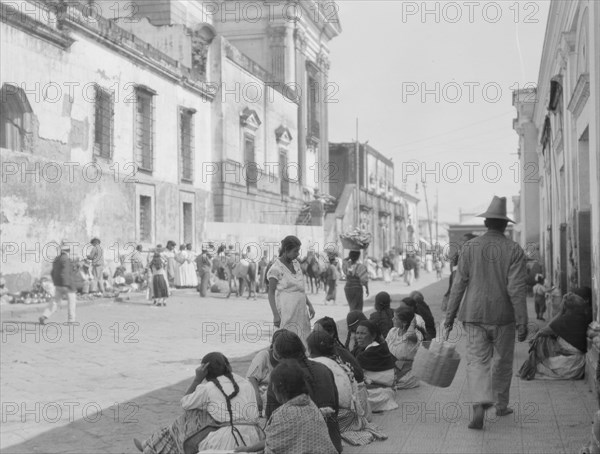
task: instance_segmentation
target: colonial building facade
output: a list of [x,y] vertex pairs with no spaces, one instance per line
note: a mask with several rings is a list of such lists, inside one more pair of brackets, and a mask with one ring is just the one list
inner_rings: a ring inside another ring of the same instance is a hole
[[592,286],[596,305],[600,294],[600,91],[600,5],[593,1],[556,2],[551,5],[537,87],[519,90],[513,94],[513,103],[518,111],[514,126],[520,138],[519,149],[522,170],[521,181],[520,215],[522,244],[539,241],[539,251],[546,275],[563,294],[577,286]]
[[303,14],[303,21],[289,20],[288,11],[270,11],[260,23],[215,13],[215,2],[188,1],[140,2],[89,3],[85,2],[2,2],[2,59],[0,144],[2,163],[2,267],[11,291],[28,288],[31,280],[47,271],[56,252],[56,240],[73,240],[78,255],[85,255],[85,246],[93,236],[101,237],[109,267],[116,267],[119,256],[130,254],[137,243],[149,248],[169,240],[199,246],[202,241],[224,241],[242,243],[278,242],[287,234],[297,234],[305,243],[323,243],[323,220],[315,216],[311,225],[298,225],[299,212],[314,199],[315,189],[323,188],[322,170],[328,161],[326,100],[322,94],[327,81],[328,57],[327,42],[341,31],[337,18]]
[[[537,217],[539,220],[539,250],[546,277],[560,290],[553,303],[560,302],[560,295],[576,287],[588,286],[592,288],[592,299],[595,320],[599,320],[598,302],[600,297],[600,3],[596,1],[578,0],[569,2],[555,1],[551,3],[537,87],[515,92],[513,98],[517,113],[515,128],[520,137],[520,155],[523,171],[521,186],[521,219],[526,238],[536,239]],[[588,351],[587,374],[594,382],[598,352],[595,347]],[[558,309],[558,304],[552,304],[551,315]],[[534,208],[539,199],[539,210]]]

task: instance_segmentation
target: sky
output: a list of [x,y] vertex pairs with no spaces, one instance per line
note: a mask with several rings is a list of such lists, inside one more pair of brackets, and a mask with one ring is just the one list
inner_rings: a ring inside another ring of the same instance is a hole
[[413,193],[418,182],[419,216],[426,219],[425,199],[420,181],[425,180],[430,211],[433,215],[437,195],[440,222],[457,223],[460,211],[481,213],[486,210],[494,195],[507,197],[509,213],[512,209],[512,196],[518,195],[522,171],[518,164],[518,137],[511,124],[517,113],[512,105],[512,89],[533,87],[537,82],[550,1],[477,1],[469,2],[341,0],[337,2],[342,32],[329,43],[331,64],[328,80],[336,85],[337,93],[329,97],[329,142],[356,141],[356,121],[358,117],[358,140],[368,144],[394,161],[396,186]]

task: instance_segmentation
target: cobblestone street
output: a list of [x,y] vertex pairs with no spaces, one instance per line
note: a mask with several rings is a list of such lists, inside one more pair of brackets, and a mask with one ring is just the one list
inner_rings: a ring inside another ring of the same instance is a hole
[[[136,452],[132,437],[144,438],[179,414],[179,399],[187,387],[201,357],[209,351],[220,350],[231,358],[235,372],[244,374],[254,352],[268,345],[270,312],[265,296],[261,294],[256,301],[215,295],[202,300],[190,290],[178,290],[165,308],[153,308],[140,299],[119,303],[105,301],[79,307],[79,326],[69,328],[61,324],[42,327],[36,323],[38,311],[4,308],[2,315],[2,453],[107,453]],[[389,436],[389,440],[362,447],[346,447],[345,453],[509,452],[514,453],[576,452],[587,439],[596,402],[584,381],[557,382],[540,380],[524,382],[514,378],[511,395],[516,414],[500,419],[490,419],[484,432],[468,431],[469,410],[463,359],[454,383],[448,389],[438,389],[422,383],[418,389],[399,391],[396,396],[400,407],[394,411],[375,416],[375,421]],[[410,290],[422,287],[437,321],[441,321],[440,302],[447,285],[447,278],[437,284],[433,274],[425,274]],[[329,315],[339,320],[345,319],[346,305],[323,306],[323,292],[312,297],[318,317]],[[399,297],[410,289],[396,280],[385,289]],[[516,371],[527,354],[526,343],[518,344],[515,366]],[[386,286],[381,282],[373,282],[369,300]],[[65,314],[63,309],[52,321],[61,322]],[[458,349],[464,357],[462,341]]]

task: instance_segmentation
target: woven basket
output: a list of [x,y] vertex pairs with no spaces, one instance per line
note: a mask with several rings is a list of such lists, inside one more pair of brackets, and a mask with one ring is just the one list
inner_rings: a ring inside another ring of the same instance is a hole
[[421,380],[435,387],[445,388],[450,386],[456,374],[460,361],[460,355],[454,350],[450,351],[442,349],[440,352],[434,351],[430,351],[429,345],[422,345],[417,352],[413,364],[412,371],[415,376]]
[[368,245],[362,246],[354,241],[348,238],[340,237],[340,240],[344,249],[355,250],[360,250],[365,249],[369,246]]

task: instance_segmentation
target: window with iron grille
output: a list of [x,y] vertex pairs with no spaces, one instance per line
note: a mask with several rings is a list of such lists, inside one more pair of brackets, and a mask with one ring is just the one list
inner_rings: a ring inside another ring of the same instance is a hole
[[182,182],[193,183],[194,177],[193,165],[194,145],[194,117],[195,109],[190,109],[180,108],[179,113],[179,140],[180,150],[179,154],[180,160],[180,178]]
[[309,137],[313,137],[317,138],[320,137],[320,110],[319,89],[319,85],[317,77],[315,73],[309,73],[307,81],[308,87],[308,100],[307,98],[308,106],[308,131]]
[[153,148],[154,144],[154,105],[153,98],[156,93],[146,87],[136,86],[135,121],[135,156],[136,162],[140,170],[152,172],[154,160]]
[[152,243],[153,241],[152,235],[153,225],[152,202],[152,197],[141,195],[139,201],[139,217],[140,223],[139,227],[140,237],[140,242]]
[[249,134],[245,134],[244,137],[245,161],[245,170],[244,175],[246,179],[246,184],[248,189],[257,187],[258,175],[258,168],[256,163],[255,154],[255,137]]
[[111,92],[96,85],[95,102],[95,116],[94,139],[94,155],[106,159],[111,159],[113,154],[114,132],[114,125],[113,121],[114,115],[114,96]]
[[30,119],[32,110],[25,93],[22,89],[13,84],[4,83],[0,91],[0,148],[5,148],[17,151],[29,151],[31,140],[28,140],[28,136],[31,136],[31,123]]

